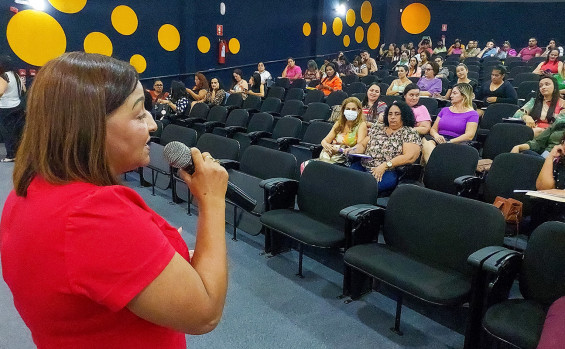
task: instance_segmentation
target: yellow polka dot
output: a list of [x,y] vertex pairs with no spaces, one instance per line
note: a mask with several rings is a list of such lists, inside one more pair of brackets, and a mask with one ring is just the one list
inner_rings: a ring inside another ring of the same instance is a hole
[[201,36],[197,41],[197,47],[199,51],[203,53],[207,53],[210,49],[210,42],[208,38],[204,36]]
[[311,28],[310,24],[306,22],[305,24],[304,22],[303,29],[303,33],[305,36],[309,36],[311,33]]
[[135,68],[137,72],[141,74],[142,73],[146,70],[147,65],[146,61],[144,57],[138,54],[134,54],[130,59],[130,64]]
[[230,39],[228,44],[229,50],[229,52],[233,54],[237,54],[240,50],[240,43],[237,38],[234,38]]
[[176,27],[170,24],[165,24],[160,27],[158,34],[158,40],[161,46],[164,49],[168,51],[173,51],[177,49],[180,43],[180,36],[179,32]]
[[341,33],[343,29],[343,24],[341,18],[337,17],[335,17],[333,21],[332,28],[335,35],[335,36],[339,36]]
[[117,32],[123,35],[129,35],[133,34],[136,30],[138,25],[138,19],[136,13],[129,7],[124,5],[120,5],[115,8],[112,12],[111,17],[111,21],[113,26]]
[[350,28],[351,27],[355,24],[356,15],[353,9],[349,9],[346,14],[346,22]]
[[100,32],[90,32],[84,40],[84,51],[88,53],[95,53],[102,54],[107,56],[111,56],[113,51],[113,47],[112,43],[108,37],[104,34]]
[[362,27],[360,26],[358,26],[355,31],[355,39],[357,43],[361,43],[363,41],[364,37],[364,31]]
[[378,24],[376,23],[371,23],[371,24],[367,30],[367,42],[368,46],[372,49],[376,49],[378,47],[380,40],[380,28]]
[[66,51],[66,36],[64,31],[60,24],[52,17],[44,12],[33,10],[25,10],[19,12],[12,17],[8,23],[6,30],[6,36],[11,49],[19,58],[29,64],[37,66],[42,66],[48,61],[59,56]]
[[350,39],[349,35],[345,35],[343,38],[343,44],[346,48],[347,47],[350,45]]
[[327,26],[325,22],[322,22],[322,35],[325,35],[327,31]]
[[418,34],[422,32],[429,26],[431,18],[430,12],[428,8],[424,5],[420,3],[412,3],[405,8],[402,13],[401,18],[401,22],[403,27],[408,33],[413,34]]
[[361,7],[360,14],[361,14],[361,18],[364,23],[369,23],[370,19],[371,21],[372,13],[372,6],[370,2],[368,1],[364,1]]
[[49,0],[49,3],[56,9],[61,12],[71,14],[76,13],[82,10],[86,4],[87,0]]

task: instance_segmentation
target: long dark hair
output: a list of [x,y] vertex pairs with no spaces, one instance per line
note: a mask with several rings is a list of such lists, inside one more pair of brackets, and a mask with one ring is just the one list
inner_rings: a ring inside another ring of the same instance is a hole
[[[331,62],[326,65],[325,69],[327,69],[328,66],[332,67],[334,71],[334,74],[331,79],[335,78],[339,72],[338,71],[335,63]],[[330,79],[328,75],[327,76],[327,72],[326,75],[326,79]]]
[[253,84],[250,88],[252,92],[258,93],[260,92],[261,82],[261,78],[260,74],[255,72],[256,73],[253,73],[251,77],[253,80]]
[[[13,62],[10,56],[6,55],[1,55],[0,58],[0,77],[1,77],[9,83],[9,77],[5,74],[8,72],[12,72],[16,78],[18,75],[13,65]],[[18,85],[19,87],[19,82]]]
[[411,107],[408,106],[405,102],[399,101],[395,101],[388,106],[387,106],[383,120],[385,126],[389,127],[388,114],[392,106],[396,106],[400,109],[403,126],[411,127],[415,127],[415,117]]
[[[546,117],[547,123],[552,123],[555,119],[554,115],[554,111],[559,100],[560,96],[557,80],[553,76],[545,75],[540,77],[539,81],[541,82],[544,79],[549,79],[552,81],[554,88],[552,95],[552,97]],[[535,101],[534,105],[530,114],[535,121],[538,121],[541,117],[541,112],[543,107],[544,101],[544,97],[541,93],[538,87],[538,92]]]
[[180,81],[174,79],[171,83],[171,90],[170,99],[175,105],[177,101],[184,97],[187,97],[186,87],[184,83]]
[[238,75],[243,79],[243,74],[241,69],[235,69],[232,74],[232,84],[230,89],[234,89],[233,88],[238,82],[235,78],[234,76],[233,78],[233,73],[237,74]]

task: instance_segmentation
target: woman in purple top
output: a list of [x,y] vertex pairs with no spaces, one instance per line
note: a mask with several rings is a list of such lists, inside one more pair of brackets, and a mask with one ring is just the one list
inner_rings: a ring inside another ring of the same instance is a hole
[[420,89],[420,95],[429,97],[440,94],[442,90],[442,81],[435,77],[439,71],[439,67],[437,63],[433,62],[429,62],[422,66],[422,68],[424,71],[424,75],[418,80],[417,84]]
[[473,88],[468,84],[462,83],[454,86],[450,97],[452,105],[448,108],[443,108],[438,115],[430,131],[430,135],[424,140],[422,154],[426,163],[435,148],[437,144],[446,143],[462,143],[470,141],[474,138],[478,125],[479,117],[478,113],[473,109],[472,100]]

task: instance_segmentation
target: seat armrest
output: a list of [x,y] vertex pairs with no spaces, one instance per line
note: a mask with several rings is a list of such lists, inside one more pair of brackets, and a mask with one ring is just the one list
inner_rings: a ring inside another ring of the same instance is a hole
[[242,132],[242,133],[246,132],[246,128],[241,126],[229,126],[224,128],[227,134],[227,137],[232,138],[234,134],[238,132]]
[[231,169],[235,170],[239,170],[240,164],[239,162],[235,160],[225,159],[220,159],[218,160],[221,166],[223,167],[227,170],[231,170]]
[[228,111],[229,112],[230,112],[235,109],[239,109],[241,107],[234,105],[227,105],[229,106],[225,106]]
[[279,150],[284,151],[286,151],[290,145],[292,145],[299,144],[300,140],[299,138],[293,137],[281,137],[276,140],[279,146]]
[[456,188],[457,195],[460,196],[470,198],[474,198],[474,199],[478,198],[478,194],[481,183],[481,179],[476,176],[467,175],[458,177],[454,180],[454,184]]
[[247,134],[248,136],[251,140],[251,144],[255,144],[259,138],[270,138],[272,134],[270,132],[262,131],[255,131]]
[[208,121],[204,123],[203,124],[206,134],[212,131],[215,127],[224,127],[225,125],[226,124],[218,121]]
[[487,246],[473,253],[468,257],[467,262],[474,267],[482,268],[484,261],[488,259],[495,254],[499,253],[497,252],[508,250],[507,248],[500,246]]
[[511,249],[504,248],[499,251],[493,254],[486,259],[483,264],[482,269],[486,271],[491,273],[500,274],[503,270],[508,268],[512,263],[517,263],[521,260],[523,255],[519,252]]
[[281,116],[282,115],[278,112],[275,112],[273,111],[268,113],[270,114],[274,117],[276,117],[280,118]]
[[247,108],[245,110],[250,114],[248,115],[256,114],[254,113],[258,113],[261,111],[255,108]]
[[400,182],[404,180],[414,181],[418,181],[421,177],[423,170],[423,166],[420,164],[412,163],[414,164],[408,164],[396,167],[396,171],[398,175],[398,182]]
[[482,271],[486,273],[486,278],[488,282],[488,291],[486,299],[487,306],[500,302],[508,298],[513,284],[516,277],[521,268],[523,258],[523,255],[517,251],[505,249],[489,257],[483,264]]
[[265,211],[277,209],[291,208],[294,207],[295,197],[298,190],[298,181],[286,178],[270,178],[272,179],[267,179],[260,182],[260,187],[264,189],[265,201]]
[[296,118],[300,120],[304,120],[303,119],[301,115],[289,114],[284,116],[287,117],[292,117]]
[[314,144],[309,147],[312,155],[313,160],[314,159],[319,157],[321,152],[323,148],[324,147],[320,144]]
[[383,223],[386,209],[368,204],[359,204],[344,208],[340,211],[340,215],[345,219],[345,245],[346,249],[353,246],[371,242],[377,238],[380,227]]

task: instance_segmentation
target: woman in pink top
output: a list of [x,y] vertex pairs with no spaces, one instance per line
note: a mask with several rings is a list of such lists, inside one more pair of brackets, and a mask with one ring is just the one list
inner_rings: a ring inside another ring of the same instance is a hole
[[431,118],[428,109],[423,105],[419,105],[420,94],[420,90],[417,84],[411,83],[405,87],[403,94],[405,102],[412,108],[414,115],[416,123],[414,129],[421,135],[425,135],[429,133],[431,128]]
[[288,78],[291,82],[297,79],[303,78],[302,77],[302,71],[300,67],[296,65],[294,59],[290,57],[289,57],[287,61],[287,65],[283,71],[282,73],[282,77],[284,78]]
[[542,75],[547,73],[552,74],[557,74],[563,67],[563,62],[559,61],[559,49],[553,49],[549,54],[544,62],[540,63],[533,72],[533,73]]

